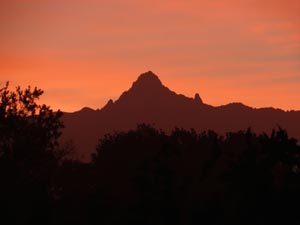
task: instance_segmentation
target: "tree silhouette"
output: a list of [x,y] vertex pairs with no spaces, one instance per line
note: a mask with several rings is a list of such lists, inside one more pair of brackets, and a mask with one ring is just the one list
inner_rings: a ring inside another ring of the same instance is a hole
[[[299,199],[300,182],[299,167],[300,148],[295,139],[289,138],[285,130],[279,128],[270,135],[265,134],[257,135],[250,129],[243,131],[227,133],[225,137],[220,136],[212,131],[198,133],[193,130],[176,129],[169,135],[150,126],[140,125],[137,129],[126,132],[117,132],[100,140],[97,151],[93,156],[97,179],[101,188],[101,192],[113,197],[110,200],[110,214],[126,212],[120,220],[125,221],[131,224],[266,224],[279,222],[284,223],[292,221],[299,221],[294,208],[289,203],[295,202],[294,198]],[[116,212],[114,205],[122,206]]]
[[176,225],[212,224],[216,225],[233,224],[237,225],[294,224],[300,224],[299,208],[300,194],[300,146],[296,139],[290,138],[286,131],[279,127],[270,134],[256,134],[250,129],[228,133],[223,137],[212,131],[199,132],[177,128],[168,133],[145,124],[138,125],[136,129],[108,134],[100,139],[91,162],[82,162],[69,158],[65,158],[66,151],[59,144],[59,139],[63,125],[60,121],[62,113],[52,111],[49,106],[38,104],[39,98],[43,92],[39,89],[29,87],[23,90],[19,86],[12,92],[7,83],[0,91],[0,224],[49,224],[54,225],[67,224],[80,225],[85,224]]
[[[48,198],[52,176],[57,164],[63,155],[58,146],[58,139],[61,134],[60,130],[63,126],[60,120],[61,112],[53,112],[50,107],[43,104],[38,104],[39,97],[44,93],[41,89],[29,87],[23,90],[19,86],[13,91],[9,89],[9,85],[7,82],[4,87],[0,89],[0,171],[1,185],[0,190],[2,199],[1,203],[6,219],[9,219],[10,223],[21,224],[29,223],[34,224],[36,223],[47,214]],[[17,212],[19,216],[13,216]]]

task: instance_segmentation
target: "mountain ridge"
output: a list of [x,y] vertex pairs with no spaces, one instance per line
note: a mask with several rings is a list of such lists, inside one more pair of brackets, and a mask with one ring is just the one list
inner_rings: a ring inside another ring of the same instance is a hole
[[137,124],[145,123],[150,124],[167,132],[177,127],[188,129],[203,130],[211,129],[222,134],[231,131],[235,131],[251,127],[258,132],[269,132],[275,127],[280,126],[288,130],[292,136],[300,139],[300,130],[297,126],[300,122],[300,111],[286,111],[270,107],[260,108],[255,108],[236,102],[218,106],[214,106],[204,103],[199,94],[195,94],[194,98],[178,94],[162,84],[158,76],[151,71],[141,74],[128,90],[123,92],[114,102],[111,98],[101,109],[94,110],[85,106],[82,110],[72,113],[65,113],[63,117],[63,121],[66,127],[63,132],[63,140],[73,140],[78,152],[86,157],[95,150],[96,143],[104,134],[113,132],[117,130],[124,131],[135,128]]

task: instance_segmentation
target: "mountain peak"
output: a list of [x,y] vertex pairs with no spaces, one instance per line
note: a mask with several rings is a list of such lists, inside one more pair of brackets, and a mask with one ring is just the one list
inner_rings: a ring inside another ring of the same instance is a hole
[[157,75],[152,72],[151,70],[140,75],[137,80],[133,83],[133,86],[161,86],[162,84],[162,83]]
[[107,109],[111,107],[113,104],[114,106],[114,102],[111,98],[107,103],[102,109]]
[[199,94],[197,92],[194,97],[194,101],[197,103],[203,104],[203,102]]

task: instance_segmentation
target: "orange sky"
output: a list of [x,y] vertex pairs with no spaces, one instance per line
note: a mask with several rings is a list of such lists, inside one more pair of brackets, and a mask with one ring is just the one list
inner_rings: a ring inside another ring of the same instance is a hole
[[140,73],[150,70],[158,74],[165,85],[176,92],[191,96],[198,91],[206,104],[219,105],[235,101],[256,107],[272,106],[287,109],[300,109],[300,0],[292,0],[159,0],[37,0],[0,0],[0,85],[9,79],[13,85],[25,86],[30,84],[45,89],[44,101],[55,109],[59,108],[65,111],[74,111],[86,106],[100,109],[110,97],[115,100],[124,90],[128,89]]

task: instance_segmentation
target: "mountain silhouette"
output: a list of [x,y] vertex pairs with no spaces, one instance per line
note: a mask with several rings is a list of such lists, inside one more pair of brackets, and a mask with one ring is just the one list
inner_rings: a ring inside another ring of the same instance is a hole
[[199,131],[211,129],[222,134],[227,132],[250,128],[251,127],[255,132],[269,132],[274,128],[279,126],[287,130],[291,136],[300,139],[300,111],[285,111],[280,109],[268,108],[253,108],[240,103],[232,103],[225,105],[215,107],[205,103],[203,101],[198,93],[192,98],[176,93],[163,85],[158,76],[150,71],[140,75],[137,80],[133,83],[130,89],[126,91],[115,101],[109,100],[105,106],[99,110],[94,110],[86,107],[79,111],[72,113],[65,113],[63,117],[65,128],[63,134],[63,140],[72,140],[74,144],[76,151],[86,159],[95,149],[97,142],[104,134],[116,131],[125,131],[136,127],[137,124],[145,123],[150,124],[167,132],[176,127]]

